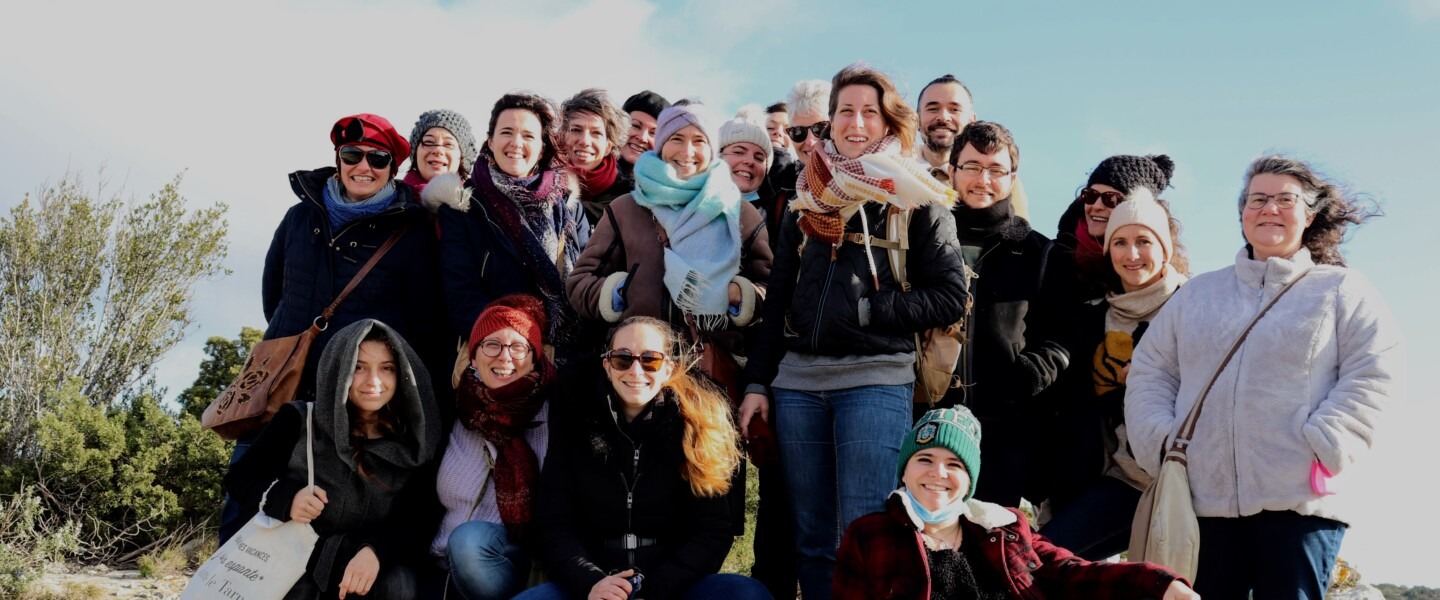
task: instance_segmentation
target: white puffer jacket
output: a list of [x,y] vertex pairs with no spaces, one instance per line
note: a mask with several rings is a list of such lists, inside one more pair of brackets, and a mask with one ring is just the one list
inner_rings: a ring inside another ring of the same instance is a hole
[[1314,269],[1260,320],[1214,385],[1203,407],[1188,454],[1188,471],[1196,515],[1204,517],[1236,517],[1283,510],[1345,521],[1334,502],[1311,491],[1310,468],[1316,458],[1337,477],[1370,449],[1381,412],[1400,394],[1404,361],[1399,326],[1369,281],[1352,269],[1315,264],[1304,248],[1288,259],[1251,260],[1247,250],[1241,249],[1234,266],[1201,275],[1179,290],[1157,315],[1137,348],[1128,374],[1125,413],[1129,439],[1136,459],[1148,473],[1157,474],[1162,453],[1228,349],[1258,311],[1288,283],[1307,270]]

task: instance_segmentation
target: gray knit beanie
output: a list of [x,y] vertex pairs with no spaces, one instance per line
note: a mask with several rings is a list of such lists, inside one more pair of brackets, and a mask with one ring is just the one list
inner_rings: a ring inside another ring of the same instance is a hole
[[439,127],[447,130],[456,137],[461,151],[461,167],[464,174],[473,173],[473,165],[477,157],[477,146],[468,120],[457,112],[445,109],[438,109],[425,112],[420,115],[413,129],[409,140],[412,148],[411,159],[411,170],[417,169],[418,158],[424,133],[433,127]]

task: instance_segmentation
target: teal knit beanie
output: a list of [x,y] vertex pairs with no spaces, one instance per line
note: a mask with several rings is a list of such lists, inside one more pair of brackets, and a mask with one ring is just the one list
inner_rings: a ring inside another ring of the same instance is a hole
[[974,495],[980,472],[980,448],[981,432],[979,422],[969,410],[961,405],[951,408],[930,410],[922,416],[905,438],[900,449],[897,478],[902,478],[908,461],[915,453],[926,448],[941,447],[954,452],[965,466],[971,481],[970,488],[964,499],[968,501]]

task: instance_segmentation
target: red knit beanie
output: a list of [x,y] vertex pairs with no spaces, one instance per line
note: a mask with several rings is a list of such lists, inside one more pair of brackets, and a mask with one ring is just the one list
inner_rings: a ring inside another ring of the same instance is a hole
[[542,301],[532,296],[523,294],[512,294],[500,298],[489,304],[478,317],[468,339],[468,355],[473,361],[476,350],[486,337],[504,328],[511,328],[520,333],[536,354],[543,351],[543,333],[548,325]]

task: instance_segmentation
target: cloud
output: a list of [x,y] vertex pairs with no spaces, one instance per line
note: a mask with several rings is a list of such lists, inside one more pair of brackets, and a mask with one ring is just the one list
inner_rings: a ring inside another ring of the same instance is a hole
[[[481,138],[493,101],[507,91],[527,88],[560,100],[587,86],[607,87],[617,102],[640,89],[653,89],[668,97],[699,96],[722,109],[736,105],[749,66],[730,61],[731,51],[774,25],[740,15],[698,0],[671,7],[643,0],[538,1],[526,3],[312,0],[301,2],[270,0],[220,4],[159,0],[120,3],[97,1],[28,4],[10,10],[15,27],[0,39],[0,96],[0,147],[10,160],[0,165],[0,209],[7,210],[27,192],[73,168],[86,173],[104,162],[115,179],[128,182],[128,193],[145,196],[185,169],[184,193],[199,205],[222,201],[229,205],[231,278],[198,285],[194,301],[199,328],[159,366],[160,383],[177,393],[195,377],[198,349],[210,335],[236,336],[242,325],[263,326],[258,290],[263,258],[276,225],[294,201],[285,174],[330,163],[329,128],[337,117],[362,111],[385,115],[406,135],[420,111],[446,106],[466,115]],[[747,16],[788,1],[738,0]]]
[[1440,0],[1408,0],[1408,3],[1411,16],[1416,20],[1422,23],[1427,23],[1440,17]]

